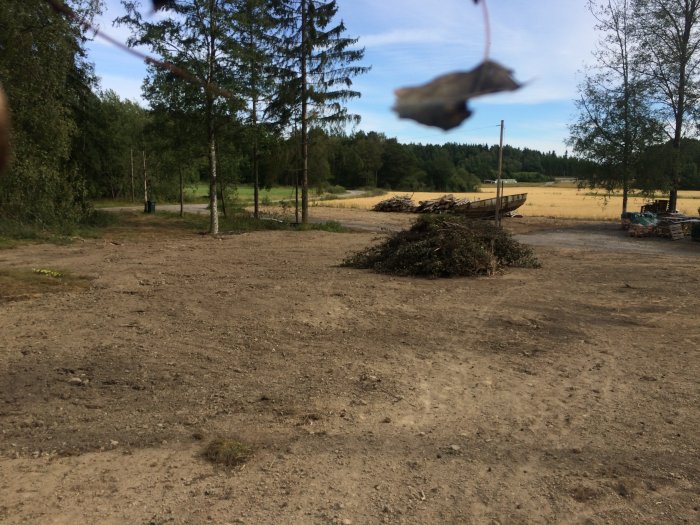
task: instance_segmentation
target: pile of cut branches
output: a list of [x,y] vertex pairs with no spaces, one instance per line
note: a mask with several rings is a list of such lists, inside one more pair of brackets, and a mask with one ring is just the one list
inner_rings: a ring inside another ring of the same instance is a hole
[[444,277],[492,275],[508,267],[540,267],[539,263],[530,248],[518,242],[508,233],[489,222],[473,220],[458,216],[426,216],[418,219],[409,230],[393,233],[381,243],[349,256],[342,264],[348,267],[370,269],[382,273],[406,276]]
[[468,199],[456,199],[452,194],[448,194],[436,199],[420,201],[418,206],[416,207],[415,211],[419,213],[452,213],[458,210],[459,207],[464,206],[471,201]]
[[410,195],[403,195],[401,196],[394,196],[388,199],[383,200],[376,204],[372,209],[373,211],[386,212],[413,212],[415,209],[415,205]]

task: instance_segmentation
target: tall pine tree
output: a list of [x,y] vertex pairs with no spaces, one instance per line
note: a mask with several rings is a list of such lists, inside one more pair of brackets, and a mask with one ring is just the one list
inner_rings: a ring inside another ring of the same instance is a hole
[[354,47],[358,40],[345,36],[346,28],[342,21],[337,21],[338,7],[336,1],[302,0],[283,0],[281,13],[286,27],[287,49],[287,63],[286,94],[292,118],[299,123],[301,146],[302,223],[308,222],[309,154],[309,128],[314,126],[337,129],[349,122],[358,122],[360,117],[349,113],[345,103],[351,99],[359,97],[360,93],[352,89],[352,78],[366,72],[369,68],[355,64],[364,58],[364,49]]

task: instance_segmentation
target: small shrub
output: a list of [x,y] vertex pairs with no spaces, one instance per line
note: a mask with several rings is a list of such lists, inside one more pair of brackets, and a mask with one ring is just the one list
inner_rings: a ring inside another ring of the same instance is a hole
[[[695,241],[700,241],[700,223],[694,223],[692,224],[691,233],[691,238]],[[700,208],[699,211],[700,213]]]
[[490,222],[473,220],[458,216],[440,216],[420,216],[409,230],[393,233],[383,242],[350,256],[343,262],[343,266],[373,270],[382,273],[406,276],[445,277],[491,275],[507,267],[540,267],[539,263],[530,248],[514,240],[511,235]]
[[334,185],[329,187],[326,191],[331,194],[342,194],[347,192],[346,188],[340,185]]
[[214,463],[230,467],[236,466],[244,463],[252,456],[252,448],[237,440],[233,439],[215,439],[207,445],[203,453],[205,458]]
[[324,221],[326,222],[314,223],[309,223],[305,225],[300,225],[299,229],[304,230],[324,231],[334,233],[345,233],[349,231],[346,227],[342,226],[341,222],[333,221]]

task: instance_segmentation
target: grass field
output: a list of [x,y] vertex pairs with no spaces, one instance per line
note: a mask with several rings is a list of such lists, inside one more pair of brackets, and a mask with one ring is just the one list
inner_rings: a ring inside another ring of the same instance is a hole
[[[601,196],[596,196],[589,190],[581,190],[571,187],[558,187],[530,186],[532,187],[505,188],[505,195],[528,193],[528,200],[518,211],[524,215],[577,219],[616,220],[620,217],[622,197],[618,196],[606,199]],[[323,202],[322,206],[368,209],[380,201],[395,195],[411,195],[410,192],[392,192],[382,196]],[[691,215],[697,215],[700,204],[700,191],[681,191],[679,195],[679,211]],[[495,197],[495,188],[484,188],[480,193],[453,193],[456,198],[485,199]],[[411,196],[415,202],[439,197],[445,193],[436,193],[416,192]],[[637,211],[647,200],[636,197],[630,199],[628,206],[629,211]]]
[[[284,200],[294,200],[294,187],[282,186],[284,187],[274,187],[268,190],[264,189],[260,189],[260,202],[278,202]],[[185,202],[192,203],[207,202],[209,193],[209,186],[205,183],[200,183],[195,186],[185,187]],[[136,197],[134,202],[123,199],[119,200],[103,199],[93,201],[93,205],[97,208],[141,206],[143,203],[143,195],[142,193]],[[242,206],[248,206],[253,204],[254,194],[254,190],[252,186],[239,186],[237,189],[237,198]],[[160,204],[171,203],[177,203],[177,200],[171,201],[164,201],[156,197],[156,202]],[[315,192],[311,194],[315,197]]]
[[[273,187],[268,190],[261,188],[260,193],[260,201],[268,199],[274,202],[282,200],[294,199],[294,187],[280,186],[282,187]],[[209,193],[209,185],[205,183],[201,183],[195,186],[185,189],[185,196],[191,200],[203,200],[207,198]],[[243,205],[248,205],[253,203],[254,193],[254,188],[251,186],[244,186],[242,185],[237,187],[237,196]]]

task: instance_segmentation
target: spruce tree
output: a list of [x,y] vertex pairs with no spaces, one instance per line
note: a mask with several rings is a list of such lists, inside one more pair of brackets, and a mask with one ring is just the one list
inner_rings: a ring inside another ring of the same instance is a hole
[[359,122],[359,116],[349,113],[345,104],[348,100],[359,97],[360,93],[352,89],[352,78],[370,69],[356,64],[364,58],[364,49],[354,47],[358,39],[345,36],[346,28],[342,21],[337,21],[338,7],[336,1],[302,0],[282,0],[281,13],[285,26],[287,56],[286,83],[287,102],[291,110],[290,115],[300,126],[301,156],[302,223],[308,222],[309,153],[309,128],[314,127],[338,129],[350,122]]

